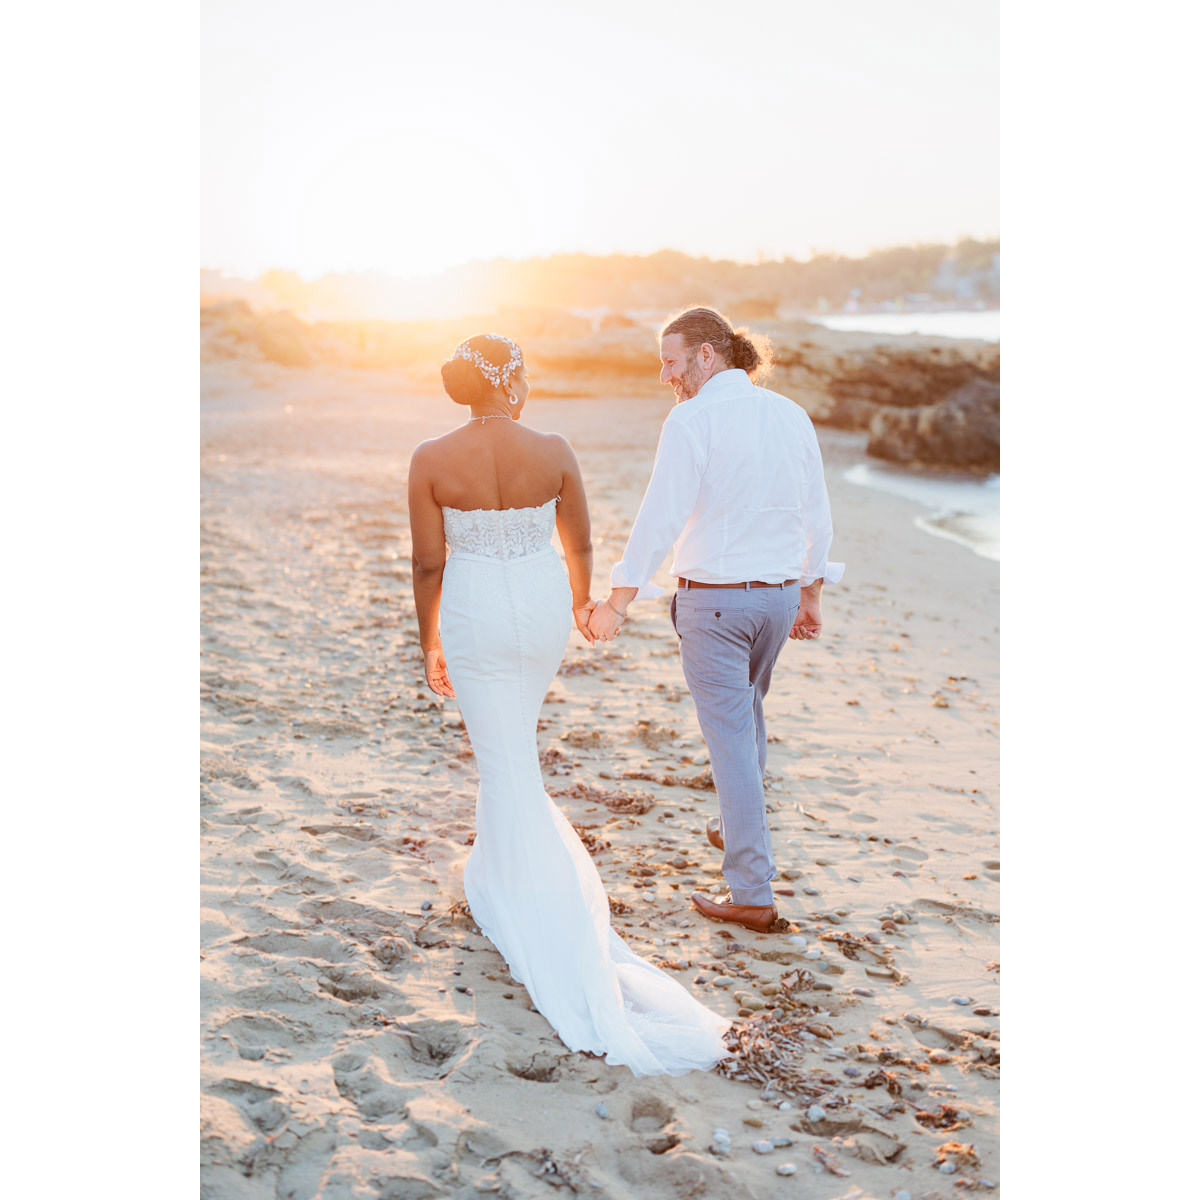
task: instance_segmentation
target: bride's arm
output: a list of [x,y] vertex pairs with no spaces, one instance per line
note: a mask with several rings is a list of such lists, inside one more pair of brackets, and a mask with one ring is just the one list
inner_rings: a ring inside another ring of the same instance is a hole
[[585,491],[578,462],[569,444],[564,437],[561,441],[562,461],[562,477],[560,497],[556,515],[556,526],[566,559],[572,594],[572,608],[577,626],[590,643],[592,639],[587,630],[587,620],[593,605],[590,596],[593,562],[590,522]]
[[408,501],[412,548],[412,568],[413,590],[427,682],[437,694],[453,697],[454,693],[446,670],[439,630],[440,595],[446,558],[446,550],[442,511],[433,496],[433,475],[427,449],[418,445],[410,463],[408,487]]

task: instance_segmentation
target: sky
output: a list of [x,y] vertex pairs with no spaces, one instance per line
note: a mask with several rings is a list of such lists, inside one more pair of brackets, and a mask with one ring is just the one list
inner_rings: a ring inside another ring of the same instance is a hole
[[410,3],[402,0],[202,0],[200,134],[201,266],[249,277],[276,266],[313,278],[327,272],[375,270],[407,279],[475,259],[531,257],[561,252],[650,253],[662,249],[743,261],[832,251],[857,255],[881,246],[999,236],[999,10],[997,0],[714,3],[627,2]]

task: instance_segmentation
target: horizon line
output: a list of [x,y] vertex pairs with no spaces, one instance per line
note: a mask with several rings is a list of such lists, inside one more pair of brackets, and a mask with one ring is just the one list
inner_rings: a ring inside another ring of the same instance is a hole
[[875,246],[861,253],[848,253],[833,249],[811,248],[805,259],[788,254],[778,257],[734,258],[692,253],[666,246],[650,252],[611,251],[602,253],[592,251],[564,250],[518,258],[504,255],[466,260],[429,271],[404,276],[381,268],[327,268],[319,274],[309,275],[294,267],[272,265],[251,276],[236,273],[236,268],[200,265],[201,272],[213,272],[231,279],[258,279],[273,271],[295,275],[307,284],[331,276],[353,276],[378,275],[397,280],[410,281],[430,279],[456,270],[499,263],[515,264],[543,262],[558,258],[605,259],[609,258],[648,259],[664,255],[675,255],[696,261],[743,266],[798,265],[829,257],[853,261],[894,250],[942,247],[953,248],[964,242],[1001,243],[1000,235],[961,234],[953,240],[923,240]]

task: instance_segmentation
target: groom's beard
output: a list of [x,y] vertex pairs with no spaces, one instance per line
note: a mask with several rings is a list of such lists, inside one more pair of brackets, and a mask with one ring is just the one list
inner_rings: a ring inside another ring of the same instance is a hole
[[702,385],[699,368],[694,355],[687,359],[685,369],[678,381],[677,402],[688,400],[696,395]]

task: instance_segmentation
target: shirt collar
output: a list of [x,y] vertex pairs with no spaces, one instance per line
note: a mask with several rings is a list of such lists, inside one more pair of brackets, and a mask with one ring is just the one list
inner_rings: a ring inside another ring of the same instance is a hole
[[729,368],[715,374],[706,381],[692,399],[709,398],[724,392],[732,387],[745,386],[750,384],[748,373],[744,369],[736,368]]

